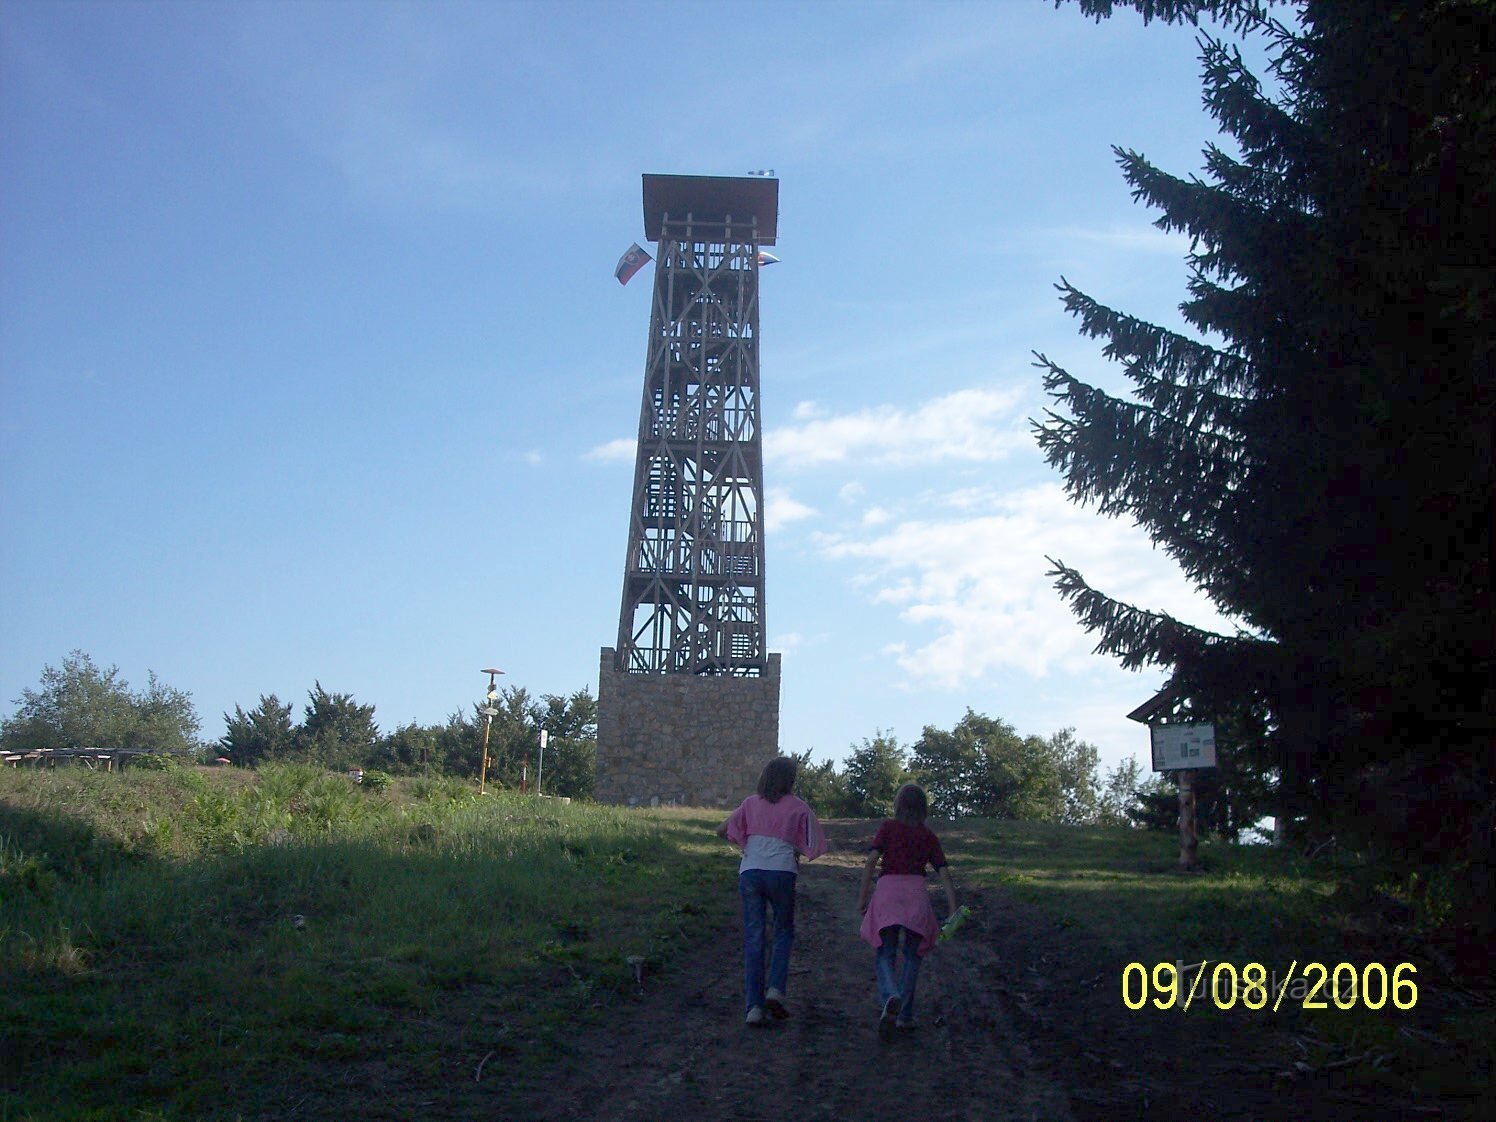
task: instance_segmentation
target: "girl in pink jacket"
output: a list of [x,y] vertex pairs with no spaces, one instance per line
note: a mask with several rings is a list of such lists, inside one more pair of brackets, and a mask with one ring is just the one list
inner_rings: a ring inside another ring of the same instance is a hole
[[[742,849],[739,884],[744,926],[746,1024],[757,1027],[766,1023],[766,1016],[781,1020],[789,1015],[785,1005],[789,959],[794,936],[795,890],[799,855],[813,861],[828,848],[822,829],[812,809],[791,792],[798,771],[795,760],[780,756],[767,763],[760,776],[756,793],[743,801],[716,832]],[[774,927],[766,990],[764,964],[766,912],[773,908]]]

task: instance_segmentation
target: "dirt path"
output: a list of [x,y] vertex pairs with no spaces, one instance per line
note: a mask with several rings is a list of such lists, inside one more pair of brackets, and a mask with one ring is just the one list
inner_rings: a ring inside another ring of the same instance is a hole
[[[829,853],[801,868],[789,991],[790,1019],[757,1031],[742,1024],[741,939],[735,923],[668,980],[646,980],[639,1006],[605,1030],[585,1032],[549,1092],[528,1100],[515,1116],[557,1121],[586,1117],[630,1122],[751,1117],[793,1102],[793,1116],[808,1120],[903,1120],[912,1109],[954,1120],[1070,1119],[1067,1097],[1008,1021],[999,992],[986,983],[999,966],[991,943],[966,933],[924,960],[917,993],[918,1028],[884,1044],[879,1040],[871,948],[859,938],[856,895],[869,823],[828,823]],[[964,898],[981,911],[982,899],[966,892]]]
[[[871,948],[860,939],[856,898],[862,862],[875,822],[827,822],[829,853],[801,868],[789,991],[790,1019],[759,1030],[743,1025],[740,927],[735,919],[664,978],[646,975],[635,1005],[615,1010],[610,1024],[581,1030],[542,1088],[531,1085],[508,1096],[503,1117],[528,1122],[570,1122],[581,1117],[612,1122],[701,1122],[785,1114],[813,1122],[899,1122],[916,1115],[971,1122],[1111,1122],[1122,1119],[1193,1118],[1335,1122],[1378,1117],[1464,1117],[1464,1111],[1395,1094],[1374,1100],[1343,1084],[1341,1073],[1294,1076],[1293,1019],[1127,1011],[1119,996],[1123,957],[1100,940],[996,889],[959,888],[975,915],[954,940],[924,959],[915,1003],[920,1028],[881,1043]],[[958,841],[961,828],[946,825],[941,835]],[[724,853],[724,882],[732,876]]]

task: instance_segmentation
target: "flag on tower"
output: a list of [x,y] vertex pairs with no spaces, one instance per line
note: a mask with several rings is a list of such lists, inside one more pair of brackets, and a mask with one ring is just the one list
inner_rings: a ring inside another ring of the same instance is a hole
[[634,274],[640,270],[646,262],[652,260],[652,256],[635,242],[620,258],[615,269],[615,276],[621,285],[627,284]]
[[760,251],[757,260],[760,267],[779,262],[780,259],[772,254]]

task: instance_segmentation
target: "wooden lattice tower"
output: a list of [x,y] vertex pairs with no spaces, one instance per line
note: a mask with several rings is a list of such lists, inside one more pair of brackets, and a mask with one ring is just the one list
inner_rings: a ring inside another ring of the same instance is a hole
[[778,184],[776,179],[644,175],[645,237],[658,243],[623,592],[614,667],[619,673],[757,677],[769,667],[765,631],[762,448],[759,397],[759,272],[761,247],[776,243]]

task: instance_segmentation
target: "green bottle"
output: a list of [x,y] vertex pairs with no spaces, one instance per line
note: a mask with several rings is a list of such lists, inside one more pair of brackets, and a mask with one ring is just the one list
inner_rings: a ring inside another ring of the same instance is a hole
[[936,941],[942,943],[948,941],[970,916],[971,912],[969,906],[961,905],[947,920],[941,929]]

